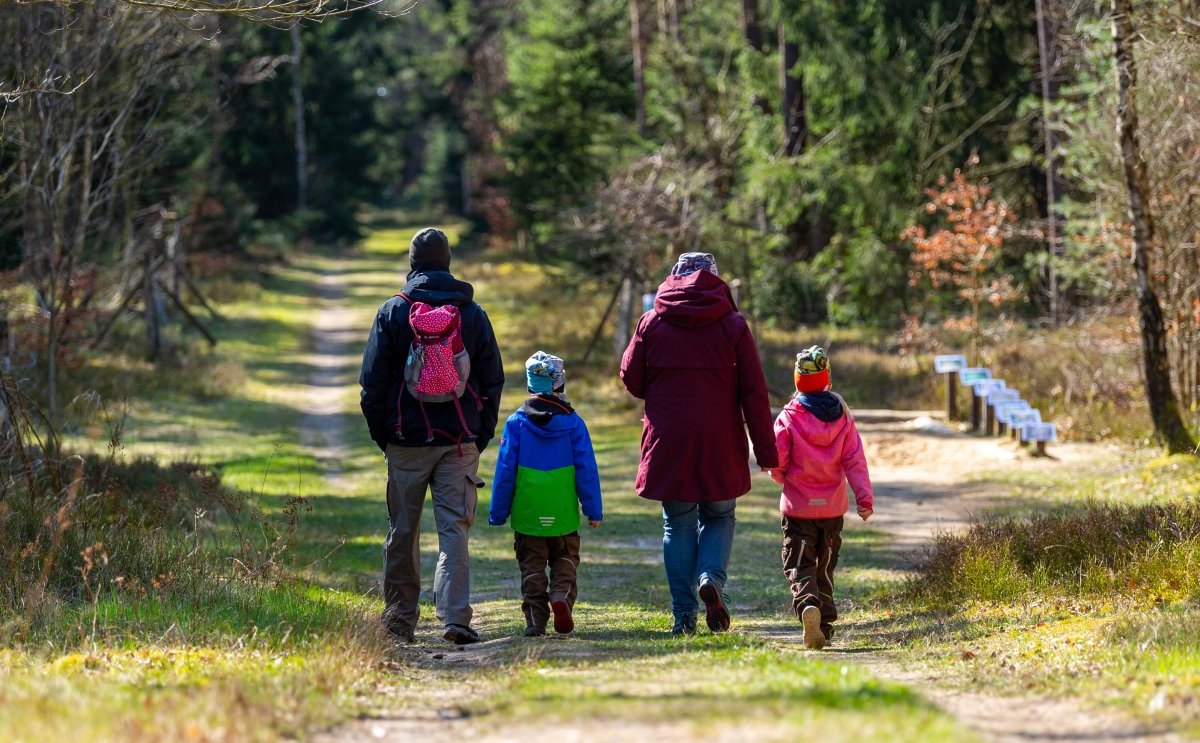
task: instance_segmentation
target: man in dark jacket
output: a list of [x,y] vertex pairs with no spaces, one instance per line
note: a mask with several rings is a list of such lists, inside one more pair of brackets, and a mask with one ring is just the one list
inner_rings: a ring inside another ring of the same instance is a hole
[[[384,543],[383,620],[393,634],[411,643],[418,616],[420,585],[419,538],[421,515],[427,489],[431,491],[439,539],[439,553],[434,580],[435,613],[445,626],[444,637],[458,645],[477,641],[480,637],[471,627],[468,533],[475,519],[478,489],[483,483],[477,474],[479,455],[494,437],[504,376],[501,357],[490,321],[482,308],[473,301],[473,286],[454,278],[449,271],[451,257],[448,239],[439,229],[425,228],[413,237],[410,248],[410,272],[403,292],[383,303],[377,314],[364,353],[360,379],[362,409],[372,438],[385,454],[388,465],[387,502],[390,526]],[[469,391],[457,402],[419,403],[403,383],[405,363],[414,338],[408,310],[415,301],[434,306],[455,305],[461,313],[461,338],[470,358]]]

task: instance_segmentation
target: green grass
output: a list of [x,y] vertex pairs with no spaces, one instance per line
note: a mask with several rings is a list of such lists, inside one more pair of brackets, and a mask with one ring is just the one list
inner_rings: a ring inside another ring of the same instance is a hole
[[[577,633],[569,639],[524,640],[511,530],[477,525],[472,540],[473,595],[478,627],[491,642],[468,656],[446,651],[426,601],[416,647],[392,650],[374,627],[382,539],[386,526],[383,462],[357,414],[356,368],[345,370],[342,419],[350,449],[333,480],[297,437],[321,279],[327,272],[340,271],[363,340],[376,307],[400,288],[411,229],[377,229],[352,253],[303,255],[263,278],[223,278],[217,287],[223,320],[213,322],[222,344],[161,370],[136,361],[109,362],[92,370],[112,393],[134,388],[123,455],[200,460],[272,518],[279,519],[289,497],[300,495],[310,505],[270,581],[233,581],[200,594],[160,589],[103,593],[96,603],[64,601],[54,621],[0,651],[0,739],[45,740],[88,737],[99,740],[219,739],[269,740],[306,734],[362,712],[411,715],[446,706],[447,700],[503,729],[521,731],[548,721],[693,726],[746,726],[770,741],[816,731],[832,740],[964,740],[964,731],[906,688],[876,680],[858,667],[804,653],[795,642],[798,630],[780,568],[776,489],[765,476],[756,476],[755,492],[741,502],[730,584],[737,631],[728,636],[671,641],[668,597],[661,567],[661,517],[655,506],[632,495],[641,412],[619,389],[607,340],[590,366],[572,365],[571,396],[592,428],[607,500],[604,526],[585,532]],[[455,273],[475,284],[501,339],[510,390],[523,389],[523,359],[541,347],[573,361],[581,357],[606,298],[601,287],[581,287],[565,300],[544,289],[556,280],[536,266],[464,248],[456,258]],[[856,528],[848,533],[839,588],[844,610],[852,614],[903,575],[878,566],[882,535]],[[422,570],[429,582],[436,552],[432,509],[425,509]],[[68,441],[74,448],[103,448],[102,432],[84,425]],[[215,551],[229,550],[227,527],[214,523],[209,533]],[[851,650],[874,641],[851,630],[838,640]],[[490,482],[495,449],[484,454],[480,474]],[[522,394],[509,393],[502,403],[502,416],[517,405]],[[274,533],[254,534],[257,549],[268,550]]]
[[1200,633],[1195,622],[1200,613],[1200,462],[1194,457],[1157,457],[1141,453],[1086,474],[1009,476],[1006,482],[1017,490],[1019,499],[1043,504],[1022,514],[985,516],[970,532],[938,538],[917,578],[895,590],[886,621],[877,632],[882,641],[906,644],[917,657],[936,665],[950,684],[985,687],[1003,692],[1083,696],[1095,704],[1116,706],[1152,721],[1200,733]]

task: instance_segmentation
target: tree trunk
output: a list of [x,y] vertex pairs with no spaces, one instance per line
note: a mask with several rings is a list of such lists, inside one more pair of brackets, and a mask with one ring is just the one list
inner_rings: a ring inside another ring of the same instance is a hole
[[[808,134],[804,82],[802,73],[796,69],[800,52],[798,43],[788,40],[784,24],[779,25],[779,42],[781,63],[780,78],[783,118],[783,155],[790,157],[801,155],[806,149]],[[818,205],[785,227],[791,258],[808,259],[814,256],[828,244],[833,227]]]
[[783,119],[783,150],[785,156],[794,156],[803,153],[807,137],[806,108],[802,74],[794,69],[799,61],[799,43],[787,40],[785,28],[782,23],[779,28],[779,44],[781,52],[780,78]]
[[294,116],[297,195],[297,209],[306,209],[308,200],[308,153],[305,122],[305,102],[302,81],[302,43],[300,23],[296,21],[290,29],[292,49],[291,61],[292,67],[292,94],[294,110]]
[[1155,245],[1155,226],[1151,210],[1149,176],[1140,148],[1138,112],[1136,106],[1137,74],[1133,52],[1134,28],[1131,0],[1112,0],[1114,50],[1118,95],[1118,134],[1129,200],[1129,209],[1133,230],[1133,263],[1137,277],[1137,293],[1147,397],[1156,434],[1167,446],[1169,453],[1195,453],[1196,445],[1185,425],[1172,386],[1163,313],[1151,276],[1152,255]]
[[765,47],[765,42],[763,37],[758,0],[742,0],[742,18],[744,37],[748,45],[756,51],[762,53]]
[[635,93],[635,119],[639,136],[645,137],[647,133],[646,129],[645,98],[646,90],[644,72],[645,41],[643,37],[641,0],[630,0],[630,15]]
[[641,299],[641,282],[628,275],[622,280],[617,309],[616,320],[613,337],[613,349],[618,360],[621,358],[632,337],[632,328],[635,317],[637,317],[636,310],[640,309]]
[[[749,46],[761,55],[765,50],[765,42],[758,0],[742,0],[742,14],[743,34],[748,46]],[[751,102],[763,115],[771,115],[771,104],[767,98],[756,94],[751,97]]]
[[1056,150],[1057,142],[1052,120],[1053,104],[1058,97],[1058,85],[1055,79],[1057,61],[1054,20],[1047,12],[1048,0],[1036,0],[1042,103],[1042,119],[1046,199],[1046,233],[1048,258],[1046,277],[1048,288],[1051,324],[1057,328],[1060,321],[1061,307],[1056,260],[1060,252],[1060,242],[1057,210],[1062,195],[1057,176]]

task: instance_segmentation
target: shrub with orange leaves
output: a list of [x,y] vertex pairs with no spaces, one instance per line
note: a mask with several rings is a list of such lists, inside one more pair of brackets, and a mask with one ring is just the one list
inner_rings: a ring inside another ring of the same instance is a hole
[[901,236],[914,244],[909,280],[912,286],[926,285],[932,289],[954,289],[956,297],[968,303],[969,313],[964,319],[969,321],[973,343],[978,341],[981,309],[986,303],[996,308],[1018,297],[1010,276],[1000,273],[997,264],[1005,241],[1009,236],[1017,214],[1002,200],[993,198],[991,186],[986,178],[975,180],[969,177],[969,172],[979,163],[973,155],[966,165],[968,173],[957,168],[952,177],[940,176],[936,188],[927,189],[928,202],[924,206],[925,213],[939,222],[931,228],[914,223]]

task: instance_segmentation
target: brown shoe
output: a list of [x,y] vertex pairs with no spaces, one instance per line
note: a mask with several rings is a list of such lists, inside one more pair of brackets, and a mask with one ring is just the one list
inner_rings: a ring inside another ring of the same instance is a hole
[[820,650],[825,646],[826,640],[821,628],[820,608],[811,605],[803,608],[800,617],[803,627],[803,640],[806,647],[815,650]]

